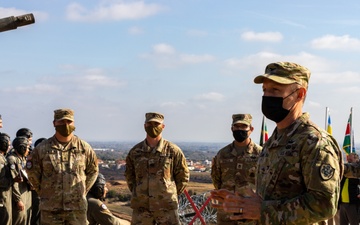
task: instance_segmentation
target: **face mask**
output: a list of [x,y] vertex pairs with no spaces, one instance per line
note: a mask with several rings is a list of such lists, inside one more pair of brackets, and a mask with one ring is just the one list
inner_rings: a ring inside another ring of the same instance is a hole
[[145,130],[148,135],[153,138],[155,138],[160,135],[163,129],[162,126],[158,126],[154,127],[152,126],[149,126],[145,127]]
[[233,132],[233,136],[236,141],[238,142],[242,142],[248,138],[248,130],[234,130]]
[[288,110],[283,108],[283,101],[297,91],[299,89],[297,89],[284,98],[280,97],[264,96],[262,98],[262,113],[269,119],[277,123],[281,121],[289,114],[291,109],[295,104]]
[[55,130],[61,134],[62,135],[60,136],[67,137],[75,130],[75,126],[66,124],[61,125],[55,126]]

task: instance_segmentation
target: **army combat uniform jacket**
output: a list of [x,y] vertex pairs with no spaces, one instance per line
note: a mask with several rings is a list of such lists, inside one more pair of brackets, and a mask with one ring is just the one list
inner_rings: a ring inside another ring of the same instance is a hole
[[189,172],[184,154],[178,146],[164,139],[161,139],[157,147],[153,148],[153,149],[148,146],[145,140],[135,145],[129,152],[126,158],[126,169],[125,174],[128,186],[132,193],[131,206],[133,208],[138,208],[142,207],[150,211],[165,210],[172,210],[178,208],[178,195],[182,193],[189,181]]
[[53,211],[83,210],[87,209],[86,193],[90,190],[96,179],[98,174],[98,167],[96,154],[88,143],[75,136],[64,147],[54,136],[39,144],[32,152],[31,157],[29,157],[26,166],[29,178],[34,188],[38,194],[41,200],[39,205],[40,210]]
[[10,173],[10,169],[8,165],[7,161],[4,155],[0,153],[0,224],[7,225],[11,225],[12,223],[12,188],[11,189],[12,183],[12,179]]
[[265,144],[262,152],[259,157],[258,166],[257,181],[256,185],[259,196],[263,199],[261,211],[261,224],[308,224],[321,223],[325,220],[332,217],[336,213],[340,189],[340,183],[343,172],[343,165],[341,152],[335,139],[325,131],[319,128],[309,120],[309,113],[304,113],[291,125],[283,130],[279,131],[275,129],[271,137]]
[[[241,148],[241,151],[235,149],[234,142],[228,145],[221,149],[213,159],[212,164],[211,176],[215,189],[224,189],[242,194],[245,189],[251,188],[255,191],[255,177],[258,157],[261,152],[262,147],[258,145],[251,140],[251,141],[248,145]],[[222,224],[225,222],[224,224],[229,224],[229,222],[235,223],[237,222],[230,219],[230,216],[234,215],[231,213],[226,213],[219,209],[218,212],[218,224]]]
[[114,216],[107,207],[102,201],[98,199],[93,197],[90,193],[88,193],[87,198],[88,203],[87,218],[89,225],[120,225],[120,219]]

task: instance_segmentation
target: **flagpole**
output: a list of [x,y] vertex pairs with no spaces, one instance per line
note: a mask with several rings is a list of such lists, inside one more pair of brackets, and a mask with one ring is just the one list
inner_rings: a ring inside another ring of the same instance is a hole
[[353,116],[352,112],[353,114],[353,107],[351,107],[350,112],[351,115],[350,120],[350,151],[353,152],[353,142],[352,144],[353,140],[353,125],[352,120]]
[[330,108],[326,107],[325,116],[325,130],[327,130],[328,122],[327,123],[328,119],[328,113],[329,109]]

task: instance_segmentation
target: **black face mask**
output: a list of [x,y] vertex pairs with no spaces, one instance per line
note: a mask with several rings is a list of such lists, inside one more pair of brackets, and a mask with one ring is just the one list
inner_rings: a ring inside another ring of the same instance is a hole
[[248,138],[248,130],[233,130],[233,135],[234,139],[238,142],[242,142]]
[[291,109],[295,104],[288,110],[283,108],[283,101],[288,97],[297,91],[299,89],[297,89],[284,98],[280,97],[264,96],[262,98],[262,113],[269,119],[277,123],[281,121],[289,114]]

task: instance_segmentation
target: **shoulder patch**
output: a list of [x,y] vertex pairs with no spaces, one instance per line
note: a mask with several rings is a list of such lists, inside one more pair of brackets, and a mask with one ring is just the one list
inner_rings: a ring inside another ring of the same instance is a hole
[[15,164],[11,164],[10,167],[12,170],[15,170],[16,167]]
[[326,181],[330,179],[334,176],[335,169],[329,164],[322,164],[320,168],[320,175],[322,179]]
[[26,168],[28,169],[32,169],[33,163],[32,165],[32,161],[28,160],[26,163]]
[[107,206],[104,204],[102,204],[101,207],[103,210],[107,210]]

